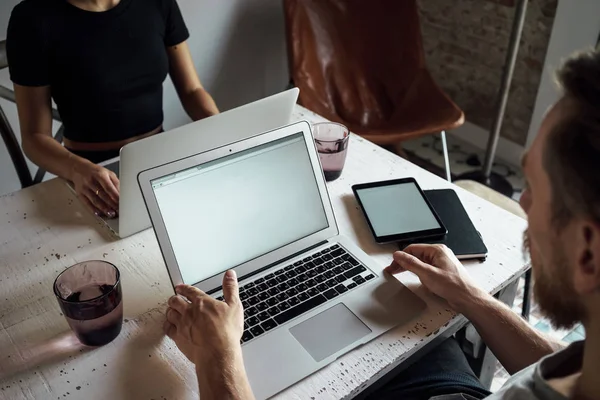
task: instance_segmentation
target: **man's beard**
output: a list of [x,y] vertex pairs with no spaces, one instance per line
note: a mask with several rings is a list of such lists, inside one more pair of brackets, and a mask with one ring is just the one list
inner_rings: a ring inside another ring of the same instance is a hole
[[552,247],[551,264],[545,265],[536,249],[531,247],[528,230],[524,234],[523,246],[524,254],[530,256],[531,264],[533,270],[534,284],[533,290],[535,299],[539,306],[541,311],[556,328],[569,329],[585,318],[585,309],[579,300],[573,284],[573,277],[562,247],[556,242]]

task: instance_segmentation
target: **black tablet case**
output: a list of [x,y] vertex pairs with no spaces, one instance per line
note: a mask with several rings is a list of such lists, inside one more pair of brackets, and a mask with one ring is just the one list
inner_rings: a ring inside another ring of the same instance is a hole
[[[415,242],[424,243],[442,243],[449,247],[459,259],[470,259],[474,258],[485,259],[488,251],[479,233],[476,229],[465,210],[455,191],[451,189],[441,189],[439,190],[424,190],[425,195],[435,210],[446,227],[448,232],[444,237],[438,238],[421,239]],[[400,243],[401,248],[405,247],[409,242]]]

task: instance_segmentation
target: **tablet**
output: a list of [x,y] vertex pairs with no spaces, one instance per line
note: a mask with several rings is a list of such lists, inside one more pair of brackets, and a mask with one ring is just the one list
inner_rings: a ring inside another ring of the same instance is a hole
[[433,208],[414,178],[401,179],[353,185],[352,189],[365,216],[371,231],[377,243],[386,243],[427,238],[446,235],[447,231],[440,218]]

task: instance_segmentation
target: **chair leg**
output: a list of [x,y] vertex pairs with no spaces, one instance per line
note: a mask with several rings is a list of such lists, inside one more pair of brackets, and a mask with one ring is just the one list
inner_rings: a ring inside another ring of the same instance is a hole
[[33,184],[31,174],[25,158],[11,126],[1,106],[0,107],[0,135],[3,139],[16,171],[18,177],[22,187],[23,188],[29,187]]
[[450,182],[452,181],[451,174],[449,159],[448,146],[447,147],[446,135],[445,131],[441,131],[440,134],[441,137],[444,156],[445,169],[446,175],[446,179]]
[[409,159],[408,155],[402,145],[402,141],[391,146],[392,151],[399,156],[407,160]]
[[64,137],[64,129],[65,131],[64,124],[60,126],[60,127],[54,136],[54,138],[58,143],[62,144]]
[[522,311],[522,317],[528,321],[529,319],[531,303],[531,297],[532,275],[532,269],[530,268],[525,274],[525,280],[523,296]]

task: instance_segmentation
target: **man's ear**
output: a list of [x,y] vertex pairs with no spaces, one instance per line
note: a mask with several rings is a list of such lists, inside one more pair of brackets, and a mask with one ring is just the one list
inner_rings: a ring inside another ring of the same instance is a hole
[[577,292],[582,295],[586,295],[600,290],[600,224],[590,221],[585,220],[576,224],[577,236],[576,244],[573,249],[576,254],[576,260],[574,272],[574,287]]

